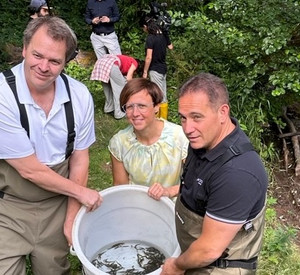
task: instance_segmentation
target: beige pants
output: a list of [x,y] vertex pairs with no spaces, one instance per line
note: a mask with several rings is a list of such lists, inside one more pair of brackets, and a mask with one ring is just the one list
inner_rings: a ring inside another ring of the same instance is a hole
[[4,198],[0,200],[0,275],[25,275],[25,269],[26,263],[25,259],[26,255],[30,255],[33,275],[51,275],[70,274],[70,266],[67,257],[69,251],[67,242],[63,233],[63,225],[66,213],[67,197],[61,195],[38,202],[27,202],[5,194]]

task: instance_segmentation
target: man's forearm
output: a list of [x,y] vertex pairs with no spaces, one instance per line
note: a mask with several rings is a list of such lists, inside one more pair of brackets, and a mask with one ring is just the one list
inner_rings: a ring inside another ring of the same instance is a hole
[[194,257],[189,255],[185,255],[183,254],[177,258],[176,259],[174,262],[177,268],[182,270],[186,270],[190,269],[199,268],[207,266],[215,260],[216,259],[210,259]]
[[185,270],[204,267],[207,266],[216,260],[220,255],[216,250],[212,249],[211,248],[208,244],[204,244],[198,239],[191,244],[188,249],[175,260],[174,263],[179,269]]

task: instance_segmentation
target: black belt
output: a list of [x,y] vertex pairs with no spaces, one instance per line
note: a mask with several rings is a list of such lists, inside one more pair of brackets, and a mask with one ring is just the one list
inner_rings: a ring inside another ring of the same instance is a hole
[[4,192],[0,191],[0,198],[1,200],[4,196]]
[[226,267],[241,268],[251,270],[253,270],[257,268],[257,257],[255,257],[248,260],[229,260],[220,258],[218,259],[214,262],[209,265],[210,266],[212,266],[220,268],[228,268]]
[[96,35],[102,36],[106,36],[114,32],[115,31],[113,31],[106,33],[101,32],[93,31]]

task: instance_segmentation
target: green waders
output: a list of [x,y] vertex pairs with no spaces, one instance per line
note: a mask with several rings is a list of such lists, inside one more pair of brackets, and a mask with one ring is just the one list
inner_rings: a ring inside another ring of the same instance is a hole
[[[25,275],[26,255],[30,256],[32,272],[36,275],[54,275],[70,274],[70,265],[67,258],[69,250],[67,242],[63,232],[63,226],[65,218],[67,205],[67,197],[59,194],[47,191],[28,181],[21,177],[14,168],[7,164],[4,160],[0,160],[0,188],[1,192],[0,205],[0,241],[1,245],[0,254],[0,274],[11,275]],[[66,177],[68,176],[68,159],[51,169]]]
[[[202,268],[187,270],[185,274],[188,275],[200,275],[204,274],[221,275],[252,275],[256,273],[257,257],[261,249],[262,243],[264,223],[265,206],[252,222],[252,228],[248,231],[243,228],[239,231],[225,252],[229,255],[222,259],[218,259],[219,264],[215,264],[219,267],[213,266],[209,266]],[[203,221],[203,217],[187,209],[182,203],[180,197],[176,201],[175,209],[176,217],[176,228],[178,241],[182,252],[186,251],[192,242],[196,240],[201,234]],[[235,267],[226,267],[227,262],[228,263],[237,266]],[[243,267],[238,267],[243,265]]]

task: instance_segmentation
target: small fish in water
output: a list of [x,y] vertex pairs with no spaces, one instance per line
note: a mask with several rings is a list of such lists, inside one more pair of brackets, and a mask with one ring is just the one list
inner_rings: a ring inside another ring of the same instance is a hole
[[128,243],[121,242],[123,243],[117,243],[111,246],[98,254],[96,258],[92,262],[92,264],[102,271],[112,275],[120,274],[129,275],[145,275],[152,272],[157,269],[164,263],[165,257],[159,250],[154,247],[144,244],[132,242]]

